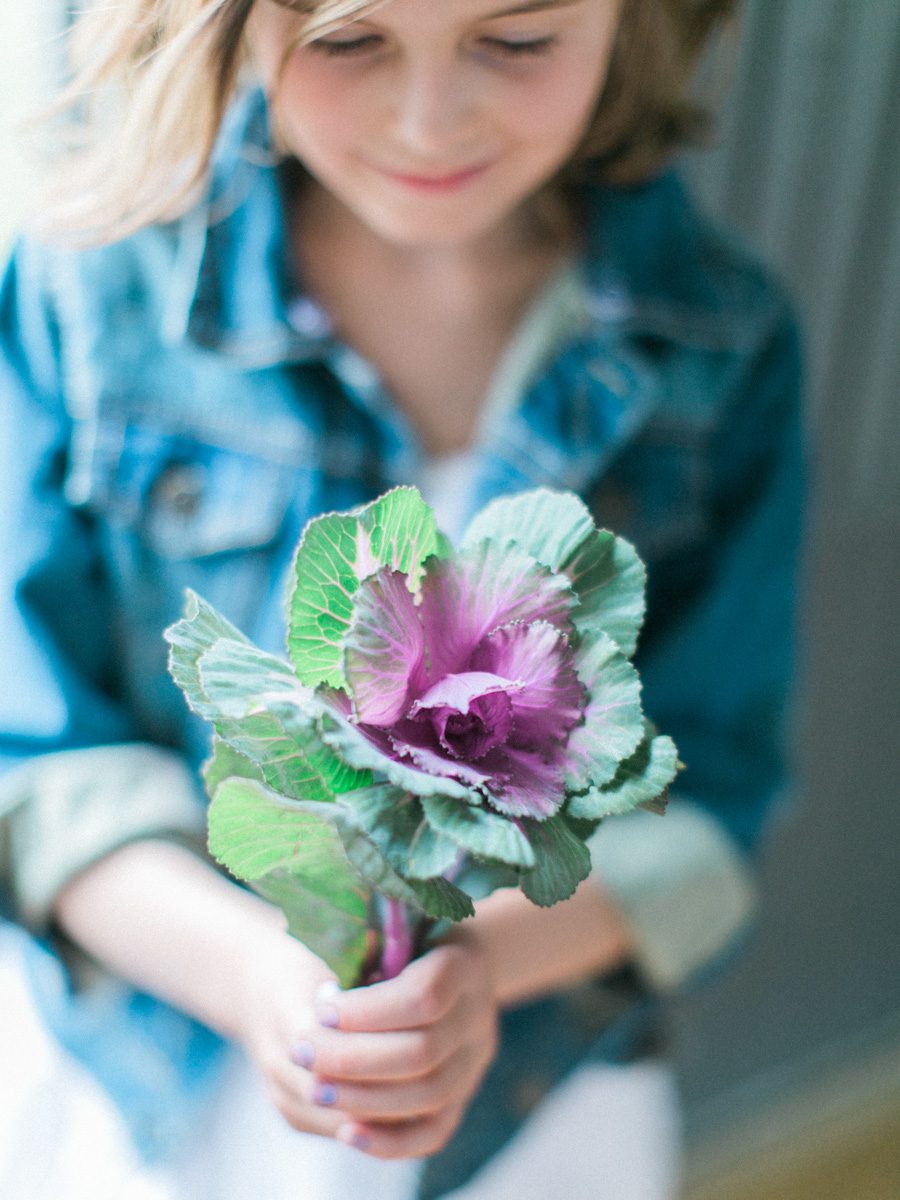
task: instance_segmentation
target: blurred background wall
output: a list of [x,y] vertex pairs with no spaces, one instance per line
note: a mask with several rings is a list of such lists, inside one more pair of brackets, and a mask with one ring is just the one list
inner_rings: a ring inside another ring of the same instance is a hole
[[[686,170],[711,211],[740,230],[789,283],[805,322],[808,360],[808,428],[815,469],[803,623],[805,662],[798,684],[796,729],[797,786],[791,807],[769,841],[762,920],[752,946],[726,980],[678,1013],[678,1041],[692,1140],[699,1149],[717,1144],[743,1177],[760,1176],[752,1158],[803,1159],[813,1142],[832,1169],[817,1176],[816,1200],[879,1200],[900,1195],[900,635],[900,137],[900,4],[891,0],[749,0],[735,48],[718,47],[706,85],[721,88],[723,71],[731,80],[715,148],[687,159]],[[788,1189],[758,1193],[779,1200],[806,1197],[798,1175]],[[850,1180],[842,1171],[856,1144],[858,1173]],[[717,1191],[733,1200],[744,1193]]]
[[[805,322],[809,368],[808,430],[815,466],[803,620],[804,662],[798,685],[794,737],[798,786],[771,834],[764,864],[764,900],[759,927],[747,951],[729,975],[675,1012],[677,1054],[686,1102],[691,1155],[690,1200],[896,1200],[900,1189],[900,648],[896,620],[900,597],[900,96],[900,2],[893,0],[747,0],[740,32],[717,47],[705,72],[707,89],[728,94],[714,148],[687,157],[684,168],[712,213],[738,228],[791,287]],[[28,197],[33,174],[12,140],[11,120],[39,96],[54,68],[57,0],[3,0],[0,23],[0,245],[5,242]]]
[[16,125],[45,97],[58,65],[58,32],[61,19],[59,0],[3,0],[0,4],[0,247],[5,247],[17,220],[26,208],[35,187],[36,175],[33,161],[25,151],[22,138],[16,134]]

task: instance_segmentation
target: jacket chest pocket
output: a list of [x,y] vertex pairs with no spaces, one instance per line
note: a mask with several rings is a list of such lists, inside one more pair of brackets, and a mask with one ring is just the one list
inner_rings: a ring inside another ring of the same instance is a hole
[[67,483],[69,502],[80,507],[92,520],[110,589],[115,592],[115,628],[109,631],[117,646],[118,689],[149,736],[174,743],[193,736],[203,752],[209,732],[191,719],[166,670],[167,650],[162,631],[182,613],[186,587],[197,592],[256,642],[277,653],[283,642],[283,605],[281,581],[296,537],[294,513],[307,505],[314,467],[310,460],[304,467],[244,450],[241,446],[204,438],[198,430],[175,432],[132,421],[102,420],[76,431]]
[[244,451],[240,447],[204,439],[193,432],[175,433],[140,424],[103,419],[77,431],[67,486],[70,501],[96,514],[116,536],[129,539],[135,549],[156,558],[175,563],[265,547],[277,537],[292,497],[304,473],[289,464]]

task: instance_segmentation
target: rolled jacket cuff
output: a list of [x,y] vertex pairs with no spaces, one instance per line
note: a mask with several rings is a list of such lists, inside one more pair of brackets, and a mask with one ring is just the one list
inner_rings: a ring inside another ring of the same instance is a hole
[[663,992],[677,989],[726,950],[748,924],[756,906],[756,887],[747,865],[721,825],[698,804],[673,796],[664,817],[643,810],[604,821],[590,840],[594,877],[621,908],[632,930],[638,967],[650,985]]
[[16,918],[38,932],[48,925],[55,901],[66,884],[91,865],[128,842],[155,837],[183,842],[203,853],[205,842],[205,805],[193,774],[176,753],[150,744],[122,744],[81,749],[45,755],[18,766],[0,781],[0,805],[8,848],[8,882]]

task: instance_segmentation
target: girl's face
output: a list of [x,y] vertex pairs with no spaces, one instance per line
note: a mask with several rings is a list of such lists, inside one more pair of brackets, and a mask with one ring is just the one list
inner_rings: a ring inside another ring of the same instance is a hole
[[297,33],[298,17],[270,0],[258,0],[250,30],[253,53],[266,90],[274,99],[279,128],[288,148],[321,184],[369,229],[393,243],[411,247],[466,245],[514,220],[524,202],[563,166],[587,129],[606,75],[622,0],[388,0],[375,11],[285,55]]

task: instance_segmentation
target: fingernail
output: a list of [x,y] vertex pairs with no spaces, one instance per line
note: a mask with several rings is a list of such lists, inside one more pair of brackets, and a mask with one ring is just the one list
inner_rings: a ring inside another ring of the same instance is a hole
[[329,1028],[338,1028],[340,1019],[337,1009],[332,1005],[322,1005],[317,1008],[317,1018],[320,1025]]
[[291,1061],[300,1067],[307,1068],[311,1067],[315,1058],[315,1050],[311,1043],[307,1041],[299,1041],[292,1049],[290,1055]]
[[357,1130],[352,1126],[341,1126],[335,1135],[336,1139],[344,1144],[363,1151],[369,1148],[371,1138]]
[[327,1083],[320,1082],[315,1085],[313,1096],[314,1103],[318,1105],[328,1106],[333,1105],[337,1102],[337,1090],[334,1085]]
[[339,995],[341,990],[336,981],[329,980],[322,983],[317,989],[315,995],[315,1008],[318,1021],[321,1026],[329,1028],[338,1028],[340,1019],[338,1008],[330,1002],[335,996]]

